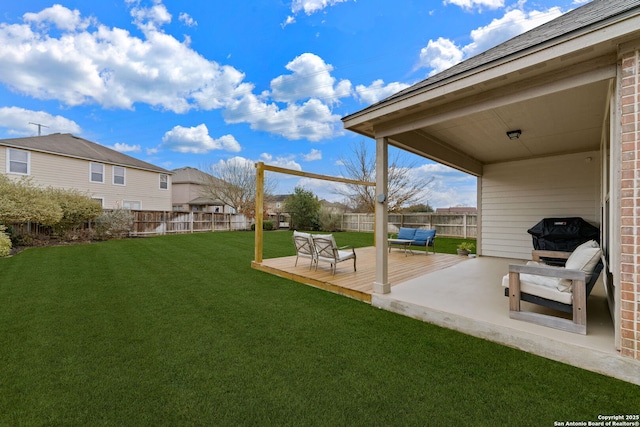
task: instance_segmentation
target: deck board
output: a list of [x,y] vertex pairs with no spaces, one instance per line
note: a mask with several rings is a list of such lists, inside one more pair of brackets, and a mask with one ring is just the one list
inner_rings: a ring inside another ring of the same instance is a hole
[[[298,259],[298,265],[294,267],[296,256],[266,259],[261,263],[252,263],[253,268],[291,280],[319,288],[370,303],[373,284],[375,280],[375,247],[356,248],[357,264],[357,271],[353,272],[353,262],[349,260],[338,264],[336,274],[332,275],[329,263],[320,263],[317,270],[309,270],[309,260],[304,258]],[[388,270],[389,281],[392,287],[408,280],[463,262],[468,259],[457,255],[441,254],[432,254],[426,255],[421,251],[416,251],[414,255],[406,254],[401,250],[394,249],[389,253]]]

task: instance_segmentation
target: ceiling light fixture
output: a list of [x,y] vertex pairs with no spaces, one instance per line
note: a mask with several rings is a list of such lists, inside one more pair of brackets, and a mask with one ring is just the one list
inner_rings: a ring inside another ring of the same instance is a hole
[[522,131],[518,129],[519,130],[507,131],[506,133],[509,138],[510,139],[512,140],[519,139],[522,133]]

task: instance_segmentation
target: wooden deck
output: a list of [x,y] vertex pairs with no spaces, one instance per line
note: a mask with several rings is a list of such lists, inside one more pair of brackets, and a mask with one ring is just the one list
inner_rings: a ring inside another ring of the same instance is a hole
[[[319,288],[366,302],[371,303],[372,286],[375,280],[375,247],[356,248],[357,264],[357,272],[353,272],[353,264],[350,260],[338,264],[336,274],[332,275],[329,263],[320,263],[317,270],[309,270],[309,260],[304,258],[298,259],[298,266],[294,266],[296,257],[293,256],[263,260],[260,264],[253,262],[252,267],[259,270],[301,283]],[[417,250],[414,255],[406,254],[401,250],[393,249],[389,254],[388,277],[392,286],[396,285],[408,280],[454,265],[469,259],[456,255],[425,253]]]

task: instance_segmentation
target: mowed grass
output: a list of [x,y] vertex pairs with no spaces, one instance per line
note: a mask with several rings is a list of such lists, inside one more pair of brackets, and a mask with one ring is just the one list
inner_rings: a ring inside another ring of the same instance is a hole
[[[73,246],[30,249],[10,258],[0,259],[0,425],[107,426],[247,425],[308,426],[553,425],[553,421],[596,420],[599,414],[632,414],[640,408],[639,387],[381,310],[353,300],[252,270],[254,236],[248,232],[220,232],[113,241]],[[290,231],[265,233],[265,257],[293,255]],[[372,234],[337,233],[337,244],[372,245]]]

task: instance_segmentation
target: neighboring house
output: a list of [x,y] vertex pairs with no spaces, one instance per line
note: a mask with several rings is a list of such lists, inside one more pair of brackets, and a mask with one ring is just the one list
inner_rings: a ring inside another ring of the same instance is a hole
[[225,206],[224,202],[207,196],[205,189],[207,185],[218,178],[192,167],[184,167],[173,170],[172,185],[172,205],[174,211],[195,211],[219,213],[232,213],[232,208]]
[[0,172],[13,179],[29,176],[36,185],[68,189],[75,189],[87,193],[93,198],[99,200],[105,209],[124,208],[136,210],[171,210],[171,175],[169,171],[98,144],[69,134],[56,133],[51,135],[0,140]]
[[[606,274],[613,279],[609,295],[615,333],[615,344],[622,356],[640,360],[640,163],[640,2],[625,0],[595,0],[558,18],[439,73],[369,107],[343,118],[345,128],[375,139],[378,163],[377,188],[387,188],[388,144],[398,147],[476,176],[478,184],[478,254],[484,256],[531,259],[532,241],[526,230],[543,218],[579,216],[599,227],[607,264]],[[376,218],[378,260],[374,293],[390,293],[386,268],[387,209],[377,209]]]
[[279,228],[289,228],[290,214],[284,211],[286,201],[290,194],[283,194],[279,195],[268,196],[265,200],[265,212],[269,220],[273,221],[274,225],[275,225]]

